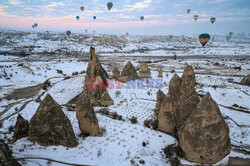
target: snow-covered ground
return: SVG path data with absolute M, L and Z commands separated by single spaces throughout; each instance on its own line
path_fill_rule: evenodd
M 35 33 L 13 34 L 2 32 L 1 40 L 6 40 L 6 44 L 0 45 L 0 73 L 0 99 L 0 120 L 18 111 L 26 101 L 35 99 L 46 90 L 41 90 L 35 97 L 27 99 L 3 99 L 6 95 L 11 93 L 14 89 L 37 85 L 49 79 L 52 85 L 46 93 L 41 96 L 42 100 L 48 92 L 62 107 L 64 112 L 70 120 L 79 143 L 76 148 L 67 148 L 60 146 L 45 147 L 29 141 L 26 137 L 10 144 L 14 157 L 19 158 L 30 156 L 48 158 L 75 164 L 104 165 L 142 165 L 138 162 L 144 159 L 146 165 L 170 165 L 169 161 L 164 156 L 162 150 L 166 146 L 177 142 L 174 138 L 164 133 L 147 128 L 143 124 L 144 120 L 153 118 L 158 88 L 145 88 L 137 86 L 131 89 L 132 82 L 122 84 L 122 88 L 118 88 L 108 89 L 110 95 L 115 102 L 113 106 L 108 107 L 110 112 L 116 112 L 123 117 L 124 121 L 115 120 L 97 112 L 100 128 L 105 131 L 102 137 L 88 137 L 82 140 L 75 113 L 67 110 L 63 105 L 83 90 L 83 84 L 88 62 L 81 57 L 81 53 L 88 52 L 90 45 L 96 46 L 96 53 L 100 52 L 100 59 L 105 69 L 111 75 L 112 66 L 117 65 L 121 71 L 129 59 L 137 69 L 141 61 L 150 61 L 149 65 L 153 79 L 158 79 L 163 85 L 161 89 L 167 94 L 169 81 L 176 72 L 180 77 L 186 64 L 190 64 L 195 68 L 197 84 L 196 91 L 203 96 L 208 91 L 218 104 L 223 116 L 230 127 L 230 136 L 232 145 L 243 147 L 246 151 L 250 151 L 250 87 L 237 84 L 245 75 L 250 74 L 250 43 L 240 44 L 234 40 L 228 43 L 221 41 L 211 43 L 205 48 L 201 48 L 198 42 L 194 39 L 187 41 L 181 41 L 178 37 L 174 40 L 168 40 L 163 37 L 123 36 L 82 35 L 77 37 L 73 35 L 71 39 L 67 39 L 65 35 L 59 34 L 50 35 L 46 41 L 46 34 Z M 20 113 L 25 119 L 30 120 L 40 104 L 34 100 L 28 103 Z M 10 126 L 16 123 L 17 113 L 3 122 L 0 132 L 7 133 Z M 7 55 L 14 52 L 15 48 L 20 48 L 28 45 L 31 50 L 25 50 L 30 56 L 24 57 Z M 249 158 L 250 155 L 243 154 L 232 149 L 230 154 L 217 164 L 226 164 L 229 157 Z M 25 165 L 62 165 L 53 162 L 49 163 L 43 160 L 32 160 L 21 163 Z M 233 107 L 234 103 L 244 108 L 244 112 L 240 112 L 226 107 Z M 8 140 L 12 138 L 13 133 L 1 134 L 0 139 Z M 74 53 L 80 53 L 77 58 L 65 56 L 65 52 Z M 6 106 L 17 101 L 21 101 L 2 114 Z M 160 67 L 164 71 L 162 79 L 156 78 Z M 129 120 L 133 116 L 137 117 L 138 123 L 133 125 Z M 116 41 L 101 45 L 97 45 L 106 40 L 110 41 L 116 39 Z M 182 159 L 180 163 L 193 165 L 195 164 Z M 177 60 L 172 60 L 173 53 L 177 53 Z M 95 107 L 95 112 L 99 111 L 101 107 Z M 146 146 L 142 146 L 142 142 L 149 142 Z M 50 52 L 57 52 L 51 56 Z M 79 73 L 72 76 L 73 72 Z M 241 70 L 236 68 L 241 66 Z

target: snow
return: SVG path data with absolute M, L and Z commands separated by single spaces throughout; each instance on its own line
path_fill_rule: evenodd
M 0 117 L 2 119 L 16 112 L 27 101 L 32 100 L 20 113 L 25 119 L 30 120 L 39 106 L 35 99 L 46 90 L 41 90 L 37 95 L 29 99 L 9 100 L 4 99 L 5 95 L 16 89 L 40 84 L 49 79 L 53 86 L 40 98 L 43 99 L 48 92 L 61 106 L 65 114 L 70 120 L 79 144 L 76 148 L 66 148 L 62 146 L 55 146 L 45 147 L 29 141 L 26 137 L 10 145 L 16 158 L 28 156 L 42 157 L 77 164 L 104 165 L 131 165 L 132 160 L 139 165 L 139 160 L 143 159 L 146 165 L 170 165 L 169 161 L 162 155 L 162 149 L 166 146 L 178 142 L 175 138 L 164 133 L 147 128 L 143 124 L 144 120 L 153 118 L 156 101 L 156 94 L 159 88 L 139 87 L 131 88 L 133 81 L 118 84 L 123 88 L 117 88 L 118 83 L 114 83 L 114 88 L 108 90 L 111 97 L 114 101 L 114 105 L 108 107 L 110 112 L 116 112 L 123 117 L 124 121 L 115 120 L 97 113 L 100 128 L 105 129 L 103 136 L 81 138 L 75 112 L 70 112 L 63 105 L 82 91 L 87 67 L 87 54 L 91 45 L 95 47 L 104 68 L 110 75 L 113 67 L 116 63 L 121 71 L 129 59 L 135 67 L 139 67 L 139 61 L 152 61 L 148 64 L 151 70 L 152 79 L 156 79 L 163 84 L 161 89 L 166 95 L 170 79 L 175 74 L 181 76 L 185 66 L 189 64 L 194 67 L 197 81 L 196 91 L 203 95 L 208 92 L 218 104 L 222 114 L 230 129 L 230 137 L 233 145 L 243 145 L 250 146 L 250 101 L 250 87 L 237 84 L 246 75 L 250 73 L 249 57 L 250 51 L 250 42 L 245 39 L 240 41 L 235 39 L 228 43 L 219 39 L 210 43 L 206 48 L 201 48 L 195 37 L 185 42 L 178 36 L 173 40 L 167 40 L 165 36 L 127 36 L 129 37 L 106 35 L 78 35 L 72 35 L 71 39 L 66 39 L 64 34 L 50 34 L 46 38 L 46 34 L 36 33 L 28 33 L 21 36 L 13 34 L 11 46 L 1 45 L 0 52 L 9 52 L 6 56 L 0 55 L 0 71 L 1 75 L 0 82 L 0 113 L 4 110 L 4 106 L 14 102 L 20 101 L 20 103 L 12 107 Z M 32 49 L 30 56 L 25 57 L 8 55 L 16 48 L 27 46 Z M 3 122 L 0 132 L 7 132 L 9 127 L 16 123 L 17 113 Z M 250 156 L 232 150 L 230 154 L 217 164 L 227 164 L 228 158 L 233 157 L 249 158 Z M 109 42 L 100 46 L 97 42 L 99 38 L 116 39 L 120 41 L 115 44 Z M 231 107 L 235 104 L 246 108 L 244 113 L 229 109 L 222 106 Z M 44 165 L 48 163 L 43 160 L 30 160 L 23 165 L 33 165 L 37 163 Z M 13 133 L 0 135 L 1 139 L 11 139 Z M 131 124 L 129 119 L 134 116 L 138 118 L 138 124 Z M 163 78 L 157 78 L 159 68 L 163 68 Z M 196 165 L 194 163 L 181 159 L 182 164 Z M 145 80 L 136 80 L 135 82 L 141 85 L 146 85 Z M 143 141 L 150 143 L 145 147 L 141 146 Z M 99 111 L 102 107 L 94 107 L 95 112 Z M 173 54 L 177 54 L 177 60 L 173 60 Z M 241 71 L 233 68 L 241 66 Z M 61 165 L 52 161 L 51 165 Z M 72 76 L 73 71 L 80 73 Z M 62 69 L 62 74 L 57 72 Z M 4 71 L 8 74 L 5 78 Z

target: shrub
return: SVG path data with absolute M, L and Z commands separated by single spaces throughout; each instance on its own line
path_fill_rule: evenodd
M 55 70 L 58 72 L 56 73 L 63 74 L 63 71 L 61 70 Z
M 145 161 L 141 159 L 140 161 L 139 159 L 139 163 L 144 165 L 145 163 Z
M 173 157 L 175 158 L 171 158 L 170 161 L 171 166 L 179 166 L 180 165 L 180 161 L 178 157 Z
M 78 72 L 74 72 L 73 71 L 72 76 L 80 74 Z
M 170 158 L 177 157 L 183 158 L 184 157 L 184 153 L 181 147 L 174 144 L 173 144 L 166 146 L 163 150 L 164 153 L 166 158 Z
M 130 120 L 132 124 L 136 124 L 138 121 L 137 122 L 137 117 L 133 116 L 132 116 L 133 117 L 128 120 Z
M 145 148 L 147 144 L 148 146 L 149 142 L 147 141 L 145 142 L 144 140 L 142 143 L 143 148 L 144 146 Z
M 148 119 L 144 121 L 144 126 L 148 128 L 150 128 L 156 130 L 158 129 L 158 119 L 156 118 L 152 119 Z
M 152 119 L 148 119 L 144 121 L 144 126 L 148 128 L 150 128 L 150 125 L 152 121 Z

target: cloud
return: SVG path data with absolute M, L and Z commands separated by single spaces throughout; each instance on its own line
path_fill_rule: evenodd
M 9 0 L 9 4 L 12 5 L 18 5 L 23 3 L 17 0 Z
M 131 10 L 137 9 L 141 9 L 149 7 L 149 4 L 153 1 L 151 0 L 147 0 L 140 2 L 136 2 L 135 4 L 131 5 L 125 5 L 125 7 L 131 8 Z
M 65 6 L 64 3 L 58 2 L 53 2 L 48 5 L 44 6 L 46 8 L 50 8 L 60 6 Z
M 128 19 L 136 19 L 138 17 L 130 16 L 126 16 L 122 14 L 119 14 L 120 19 L 121 18 Z

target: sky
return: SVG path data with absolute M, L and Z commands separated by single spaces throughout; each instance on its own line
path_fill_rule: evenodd
M 27 0 L 0 0 L 0 27 L 21 30 L 28 30 L 32 31 L 32 24 L 38 23 L 37 31 L 59 31 L 63 32 L 70 29 L 72 32 L 83 33 L 87 28 L 89 32 L 94 31 L 101 33 L 117 33 L 122 34 L 127 32 L 131 34 L 148 34 L 153 35 L 176 34 L 191 34 L 200 33 L 227 34 L 231 31 L 235 33 L 243 32 L 250 33 L 250 0 L 112 0 Z M 107 2 L 111 1 L 114 5 L 110 11 L 107 10 Z M 210 18 L 215 17 L 217 21 L 211 25 Z M 195 22 L 193 18 L 194 15 L 199 15 L 199 19 Z M 80 5 L 85 7 L 83 12 L 80 10 Z M 144 16 L 144 20 L 140 22 L 140 16 Z M 80 16 L 80 20 L 76 21 L 76 16 Z M 97 20 L 93 20 L 93 16 L 97 16 Z M 189 15 L 187 9 L 192 9 Z

